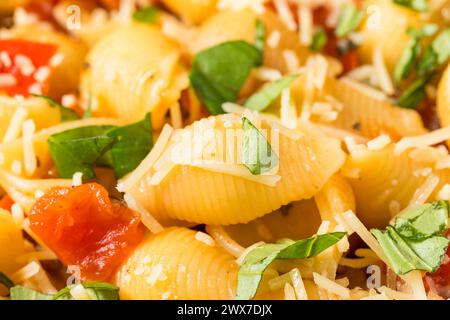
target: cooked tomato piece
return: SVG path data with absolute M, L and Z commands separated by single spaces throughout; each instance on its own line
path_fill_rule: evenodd
M 3 209 L 10 211 L 11 211 L 11 208 L 14 203 L 14 201 L 8 195 L 4 195 L 0 200 L 0 208 Z
M 50 70 L 50 65 L 51 59 L 55 54 L 58 47 L 52 44 L 39 43 L 21 40 L 7 39 L 9 40 L 0 40 L 0 92 L 4 92 L 11 96 L 20 95 L 27 96 L 31 93 L 45 94 L 48 90 L 48 81 Z
M 119 202 L 110 200 L 106 189 L 95 182 L 72 188 L 60 187 L 54 188 L 38 200 L 31 210 L 29 216 L 31 229 L 59 258 L 64 264 L 79 266 L 82 280 L 89 280 L 104 281 L 108 280 L 114 271 L 132 250 L 142 240 L 144 229 L 137 214 Z
M 427 291 L 431 290 L 446 299 L 450 299 L 450 247 L 449 247 L 444 261 L 440 267 L 437 271 L 431 274 L 427 273 L 424 278 L 424 283 Z
M 344 73 L 347 73 L 358 67 L 359 63 L 358 57 L 355 51 L 350 51 L 342 55 L 341 60 L 344 69 Z

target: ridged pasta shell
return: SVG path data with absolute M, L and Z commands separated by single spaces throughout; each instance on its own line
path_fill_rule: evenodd
M 162 299 L 183 299 L 187 300 L 204 299 L 232 299 L 235 294 L 238 268 L 232 256 L 216 246 L 211 246 L 197 239 L 196 232 L 185 228 L 169 228 L 158 234 L 148 236 L 134 251 L 118 271 L 115 277 L 115 282 L 120 288 L 120 297 L 125 300 L 132 299 L 145 300 Z
M 21 227 L 20 229 L 14 222 L 10 213 L 4 210 L 0 209 L 0 271 L 10 276 L 12 272 L 13 272 L 22 265 L 16 262 L 16 258 L 21 255 L 25 253 L 24 241 L 22 237 Z
M 205 20 L 216 12 L 217 0 L 185 0 L 181 1 L 177 0 L 162 0 L 162 3 L 167 6 L 169 10 L 170 10 L 182 18 L 185 22 L 192 24 L 197 24 Z
M 390 134 L 394 139 L 406 136 L 422 134 L 426 132 L 419 114 L 414 110 L 409 110 L 394 106 L 385 99 L 381 99 L 370 93 L 370 88 L 365 90 L 366 86 L 345 78 L 338 80 L 329 78 L 325 87 L 325 92 L 333 96 L 343 104 L 343 109 L 339 113 L 337 120 L 331 123 L 332 125 L 370 138 L 375 138 L 383 132 Z
M 338 140 L 327 137 L 317 130 L 305 125 L 299 129 L 304 133 L 297 141 L 280 134 L 279 139 L 279 167 L 278 174 L 282 179 L 274 186 L 269 186 L 240 177 L 218 172 L 208 171 L 202 168 L 185 165 L 177 165 L 165 178 L 159 185 L 152 185 L 148 176 L 144 176 L 130 192 L 138 201 L 145 208 L 158 219 L 164 220 L 168 218 L 208 224 L 221 225 L 244 223 L 262 216 L 275 210 L 293 201 L 311 198 L 319 191 L 330 177 L 339 169 L 345 160 L 345 154 L 342 150 Z M 220 124 L 223 120 L 220 116 L 215 118 Z M 183 130 L 193 130 L 191 126 Z
M 164 118 L 169 107 L 178 101 L 182 90 L 188 87 L 187 73 L 179 63 L 180 53 L 176 45 L 163 35 L 159 30 L 154 27 L 143 24 L 134 24 L 111 33 L 94 46 L 88 57 L 89 68 L 84 75 L 82 86 L 85 99 L 93 97 L 93 108 L 95 116 L 104 116 L 120 118 L 127 122 L 133 122 L 141 120 L 147 112 L 152 112 L 152 124 L 155 129 L 161 128 L 164 123 Z

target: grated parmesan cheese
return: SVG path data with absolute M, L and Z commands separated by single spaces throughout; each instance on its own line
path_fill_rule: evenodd
M 10 123 L 6 132 L 3 138 L 3 142 L 6 143 L 6 142 L 10 142 L 18 138 L 21 130 L 23 122 L 24 122 L 28 115 L 28 113 L 26 109 L 22 107 L 18 107 L 14 113 L 10 121 Z
M 443 200 L 450 200 L 450 184 L 445 184 L 440 190 L 438 194 L 438 199 Z
M 281 37 L 281 33 L 279 30 L 275 30 L 271 32 L 267 39 L 267 43 L 269 47 L 273 48 L 277 48 L 279 45 Z
M 373 64 L 375 69 L 375 73 L 377 76 L 379 83 L 380 87 L 385 94 L 391 95 L 395 93 L 395 90 L 391 79 L 389 73 L 385 64 L 384 58 L 381 50 L 378 46 L 374 49 L 373 56 Z
M 195 239 L 211 247 L 213 247 L 215 246 L 215 242 L 213 238 L 209 235 L 203 232 L 198 231 L 195 236 Z
M 91 300 L 91 299 L 87 291 L 82 284 L 78 284 L 76 285 L 70 289 L 70 293 L 75 300 Z
M 346 299 L 350 298 L 350 290 L 327 278 L 315 272 L 313 272 L 313 279 L 316 284 L 316 285 L 325 290 L 328 292 L 335 294 L 341 297 Z
M 16 225 L 22 229 L 23 222 L 25 218 L 23 209 L 18 203 L 14 203 L 11 207 L 11 214 L 14 221 Z
M 72 181 L 72 186 L 74 187 L 83 185 L 82 184 L 82 179 L 83 173 L 81 172 L 77 172 L 73 174 Z
M 25 171 L 28 176 L 32 176 L 37 168 L 37 161 L 36 154 L 34 148 L 33 139 L 36 128 L 34 121 L 31 118 L 23 123 L 22 128 L 22 140 L 24 159 L 24 163 Z
M 403 152 L 408 149 L 416 147 L 417 148 L 423 148 L 429 146 L 435 145 L 447 140 L 450 140 L 450 126 L 448 126 L 419 136 L 409 137 L 402 138 L 395 146 L 395 153 L 399 154 Z
M 277 12 L 281 20 L 286 26 L 289 30 L 294 31 L 297 29 L 297 24 L 294 18 L 287 2 L 287 0 L 273 0 L 274 5 Z
M 284 300 L 296 300 L 295 292 L 294 289 L 291 284 L 287 283 L 286 283 L 284 287 Z
M 391 142 L 391 138 L 387 135 L 384 134 L 379 136 L 378 137 L 373 139 L 368 142 L 367 143 L 367 148 L 370 150 L 380 150 L 384 148 L 390 144 Z

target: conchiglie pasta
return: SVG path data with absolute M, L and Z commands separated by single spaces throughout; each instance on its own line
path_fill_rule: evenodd
M 180 16 L 185 22 L 193 24 L 197 24 L 203 21 L 215 13 L 217 4 L 217 0 L 186 0 L 182 1 L 176 0 L 162 0 L 162 3 L 168 7 L 171 11 Z
M 0 0 L 0 13 L 7 13 L 12 11 L 16 8 L 20 6 L 22 6 L 29 2 L 28 0 Z
M 176 45 L 162 35 L 160 31 L 153 27 L 142 24 L 122 28 L 103 39 L 93 48 L 88 57 L 89 67 L 83 79 L 83 92 L 86 99 L 92 98 L 95 116 L 102 116 L 117 117 L 129 122 L 139 121 L 148 112 L 152 112 L 152 125 L 157 129 L 162 127 L 165 115 L 170 106 L 177 102 L 183 89 L 187 88 L 188 84 L 186 72 L 179 63 L 180 53 Z
M 37 98 L 31 98 L 24 101 L 20 101 L 6 96 L 0 96 L 0 141 L 3 139 L 8 130 L 12 120 L 16 112 L 23 113 L 25 119 L 32 119 L 34 122 L 37 130 L 50 127 L 59 123 L 61 119 L 60 110 L 56 107 L 52 107 L 45 99 Z M 41 116 L 45 113 L 45 117 Z M 23 111 L 18 109 L 23 108 Z M 19 135 L 21 130 L 18 131 Z
M 245 224 L 239 224 L 223 227 L 230 237 L 241 245 L 247 247 L 257 242 L 262 241 L 269 243 L 273 243 L 282 238 L 299 239 L 307 238 L 316 233 L 321 221 L 319 213 L 313 199 L 294 202 L 282 208 L 260 218 L 251 221 Z
M 334 126 L 371 138 L 377 137 L 381 132 L 388 133 L 392 138 L 397 139 L 401 137 L 425 133 L 425 129 L 419 114 L 414 110 L 409 110 L 394 106 L 383 98 L 377 96 L 370 88 L 363 84 L 358 83 L 346 78 L 342 78 L 338 80 L 329 78 L 325 86 L 324 91 L 337 99 L 342 103 L 343 108 L 335 122 L 330 123 Z
M 450 126 L 450 65 L 449 65 L 440 81 L 437 96 L 437 112 L 440 122 L 441 126 Z M 446 142 L 450 145 L 450 141 Z
M 359 178 L 348 178 L 355 193 L 357 213 L 362 222 L 368 227 L 384 227 L 395 214 L 409 206 L 415 195 L 429 178 L 435 176 L 435 172 L 431 172 L 430 164 L 418 159 L 414 159 L 413 151 L 406 151 L 400 154 L 394 153 L 394 146 L 391 145 L 380 150 L 357 149 L 352 152 L 347 161 L 345 167 L 358 171 Z
M 359 30 L 364 38 L 364 43 L 358 49 L 359 56 L 362 62 L 371 64 L 373 55 L 375 48 L 379 48 L 381 51 L 389 71 L 393 71 L 397 62 L 402 54 L 404 49 L 410 40 L 410 36 L 406 32 L 409 27 L 418 27 L 421 23 L 420 16 L 418 12 L 406 7 L 395 4 L 392 0 L 371 0 L 367 8 L 367 17 Z
M 61 64 L 53 68 L 52 74 L 50 78 L 50 82 L 49 95 L 58 98 L 65 94 L 77 91 L 80 78 L 80 74 L 83 68 L 85 56 L 87 52 L 85 45 L 79 41 L 69 37 L 67 35 L 54 31 L 50 29 L 33 25 L 22 25 L 11 30 L 11 35 L 15 38 L 53 44 L 58 46 L 57 54 L 61 54 L 63 58 Z
M 201 235 L 207 237 L 206 233 L 198 236 L 196 231 L 183 228 L 169 228 L 158 234 L 148 236 L 135 250 L 118 271 L 115 277 L 115 282 L 120 288 L 120 297 L 125 300 L 134 299 L 143 300 L 166 299 L 180 299 L 184 300 L 205 299 L 232 299 L 235 295 L 238 267 L 232 256 L 216 246 L 202 241 Z
M 21 255 L 25 253 L 24 241 L 21 230 L 14 222 L 10 213 L 4 210 L 0 209 L 0 271 L 10 276 L 14 271 L 22 266 L 16 262 L 16 258 Z
M 283 50 L 290 50 L 296 54 L 300 62 L 305 62 L 307 55 L 307 50 L 300 45 L 297 33 L 287 29 L 278 16 L 274 12 L 267 10 L 263 15 L 256 15 L 251 9 L 239 11 L 225 11 L 217 13 L 207 20 L 199 27 L 198 31 L 193 40 L 192 48 L 193 52 L 197 52 L 213 46 L 227 41 L 244 40 L 253 43 L 255 38 L 256 22 L 258 18 L 264 24 L 267 38 L 274 32 L 278 32 L 280 36 L 278 45 L 273 47 L 268 45 L 266 40 L 266 45 L 264 49 L 264 65 L 268 67 L 277 69 L 284 73 L 289 71 L 288 65 L 283 57 Z
M 281 178 L 275 186 L 249 180 L 244 177 L 221 172 L 207 170 L 203 167 L 187 165 L 176 165 L 160 184 L 153 186 L 150 171 L 129 191 L 142 205 L 158 219 L 164 220 L 168 218 L 215 225 L 224 225 L 240 223 L 245 223 L 271 212 L 293 201 L 311 198 L 321 189 L 326 182 L 341 166 L 345 160 L 345 154 L 341 149 L 339 141 L 329 138 L 307 125 L 301 127 L 301 134 L 297 140 L 280 133 L 279 138 L 279 167 L 278 174 Z M 216 133 L 225 138 L 226 132 L 223 121 L 233 115 L 227 115 L 208 118 L 215 123 Z M 196 123 L 186 128 L 182 133 L 195 135 Z M 234 115 L 235 124 L 240 127 L 241 119 Z M 243 165 L 238 167 L 247 170 Z

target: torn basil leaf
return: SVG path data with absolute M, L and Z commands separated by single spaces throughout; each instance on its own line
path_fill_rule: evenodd
M 133 20 L 136 21 L 144 23 L 153 24 L 155 23 L 159 14 L 159 9 L 156 7 L 152 6 L 148 6 L 140 9 L 134 12 L 132 16 Z
M 73 110 L 64 106 L 53 99 L 53 98 L 46 96 L 36 94 L 32 94 L 32 96 L 43 99 L 52 107 L 58 108 L 60 112 L 61 118 L 61 122 L 65 122 L 72 121 L 80 119 L 79 118 L 76 112 Z
M 116 286 L 109 283 L 99 282 L 87 282 L 82 284 L 85 289 L 87 294 L 91 300 L 119 300 L 119 288 Z M 73 287 L 73 285 L 65 288 L 61 290 L 53 296 L 53 300 L 74 300 L 70 292 Z
M 257 63 L 257 67 L 263 64 L 264 52 L 266 33 L 266 32 L 264 24 L 261 20 L 257 19 L 255 29 L 256 29 L 255 34 L 255 42 L 254 46 L 260 51 L 260 59 Z
M 4 286 L 8 289 L 9 289 L 14 286 L 14 282 L 7 276 L 2 272 L 0 272 L 0 284 Z
M 95 177 L 94 167 L 103 166 L 113 168 L 117 179 L 121 177 L 135 169 L 151 150 L 152 146 L 152 133 L 150 121 L 150 114 L 147 114 L 144 120 L 137 123 L 122 127 L 112 126 L 91 126 L 76 128 L 55 134 L 49 137 L 48 142 L 50 153 L 60 176 L 68 179 L 72 177 L 74 173 L 79 172 L 83 173 L 83 179 L 91 179 Z
M 328 37 L 326 31 L 322 28 L 318 28 L 313 37 L 312 41 L 310 45 L 310 50 L 316 52 L 320 51 L 324 47 L 328 40 Z
M 263 244 L 250 251 L 246 256 L 238 272 L 238 282 L 236 299 L 241 300 L 248 300 L 254 298 L 266 268 L 276 259 L 305 259 L 315 257 L 328 248 L 340 241 L 346 234 L 345 232 L 336 232 L 322 235 L 318 235 L 310 238 L 297 241 L 286 239 L 273 244 Z
M 242 119 L 243 129 L 243 144 L 242 148 L 241 161 L 253 175 L 259 175 L 269 171 L 278 164 L 278 157 L 272 149 L 271 146 L 267 140 L 257 128 L 245 117 Z
M 429 6 L 428 5 L 427 0 L 393 0 L 393 2 L 399 5 L 421 12 L 425 12 L 429 10 Z
M 115 171 L 116 177 L 120 178 L 135 169 L 148 154 L 152 150 L 153 142 L 150 113 L 149 112 L 142 121 L 137 123 L 112 129 L 107 132 L 108 137 L 116 140 L 110 151 L 111 155 L 112 166 Z
M 52 295 L 44 294 L 28 288 L 18 285 L 19 286 L 15 286 L 10 289 L 10 299 L 13 300 L 52 300 L 53 296 Z
M 291 85 L 298 77 L 298 75 L 291 75 L 275 81 L 267 85 L 259 91 L 254 94 L 245 102 L 244 106 L 249 109 L 257 111 L 263 111 L 268 107 L 279 97 L 283 90 Z
M 429 77 L 420 78 L 411 84 L 401 95 L 397 101 L 397 105 L 403 108 L 415 109 L 426 97 L 426 93 L 425 88 L 429 80 Z
M 346 4 L 342 7 L 339 18 L 335 32 L 336 36 L 343 37 L 347 35 L 358 27 L 362 20 L 364 16 L 364 11 L 360 10 L 353 4 Z
M 402 275 L 414 270 L 420 270 L 430 272 L 435 272 L 441 264 L 447 251 L 450 240 L 446 238 L 443 234 L 448 227 L 449 205 L 448 201 L 440 201 L 429 204 L 426 204 L 422 206 L 408 211 L 400 215 L 395 221 L 393 225 L 389 226 L 384 230 L 372 229 L 371 231 L 380 244 L 389 262 L 391 267 L 397 274 Z
M 419 76 L 424 77 L 433 73 L 437 68 L 448 60 L 450 56 L 450 28 L 447 28 L 438 35 L 433 41 L 425 50 L 422 56 L 419 61 L 418 66 L 418 72 Z
M 205 50 L 197 54 L 194 59 L 190 79 L 191 84 L 195 91 L 197 96 L 203 103 L 210 114 L 215 115 L 223 113 L 222 104 L 226 102 L 236 102 L 239 92 L 246 81 L 252 69 L 262 61 L 261 51 L 254 46 L 244 41 L 234 41 L 223 43 Z

